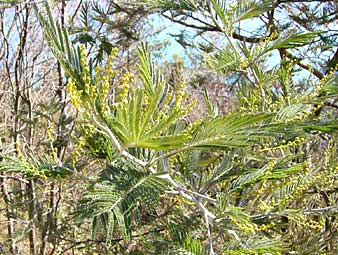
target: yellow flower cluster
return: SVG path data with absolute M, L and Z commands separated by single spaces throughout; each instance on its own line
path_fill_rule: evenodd
M 268 224 L 263 224 L 259 226 L 257 226 L 257 231 L 266 231 L 273 228 L 275 225 L 275 224 L 276 223 L 272 222 Z
M 169 106 L 173 99 L 173 95 L 175 95 L 171 92 L 168 92 L 165 98 L 164 105 L 164 109 L 165 107 L 169 108 Z M 160 86 L 165 86 L 162 84 L 160 84 Z
M 104 98 L 106 98 L 108 94 L 110 86 L 110 81 L 115 75 L 116 74 L 114 70 L 113 69 L 113 63 L 117 55 L 118 51 L 118 49 L 117 48 L 113 48 L 109 56 L 106 64 L 104 68 L 104 74 L 102 78 L 103 83 L 102 86 L 101 96 Z
M 271 206 L 278 206 L 276 205 L 285 206 L 289 201 L 293 201 L 301 197 L 305 191 L 306 191 L 315 184 L 321 183 L 323 181 L 323 177 L 322 173 L 318 173 L 312 175 L 305 181 L 297 186 L 293 192 L 285 196 L 281 199 L 278 201 L 279 200 L 272 201 Z M 293 182 L 298 183 L 299 176 L 295 176 L 293 180 L 289 180 L 287 184 L 288 185 Z
M 95 99 L 97 95 L 96 93 L 96 89 L 94 85 L 90 76 L 90 71 L 87 59 L 87 55 L 86 48 L 84 45 L 81 45 L 80 48 L 80 61 L 82 69 L 81 76 L 83 80 L 84 84 L 84 91 L 88 96 L 89 98 L 94 99 Z
M 123 101 L 121 102 L 127 102 L 127 98 L 126 98 L 130 89 L 130 85 L 134 82 L 134 76 L 130 72 L 126 72 L 120 79 L 121 85 L 117 98 L 117 102 Z
M 289 148 L 293 146 L 298 146 L 306 142 L 306 139 L 302 137 L 296 137 L 295 139 L 291 141 L 291 140 L 286 143 L 286 141 L 284 140 L 281 141 L 281 143 L 266 144 L 262 144 L 259 149 L 259 152 L 265 152 L 270 151 L 273 149 L 285 149 Z
M 274 207 L 265 203 L 264 201 L 261 201 L 258 205 L 257 207 L 259 211 L 260 210 L 264 212 L 273 210 Z
M 115 73 L 113 69 L 113 63 L 116 58 L 118 51 L 118 49 L 117 48 L 113 48 L 108 58 L 107 63 L 104 69 L 105 77 L 109 79 L 113 78 L 115 75 Z
M 275 226 L 275 223 L 273 222 L 266 224 L 258 225 L 254 223 L 248 222 L 240 221 L 236 219 L 231 217 L 231 222 L 241 229 L 244 232 L 249 233 L 253 233 L 257 232 L 264 231 L 271 229 Z
M 80 110 L 82 97 L 82 90 L 78 90 L 73 80 L 70 78 L 66 86 L 66 88 L 67 92 L 70 97 L 71 102 L 77 110 Z
M 239 68 L 244 69 L 248 67 L 250 63 L 248 58 L 242 58 L 240 59 Z
M 270 161 L 272 162 L 269 162 L 267 167 L 266 167 L 264 179 L 263 180 L 260 187 L 259 188 L 256 192 L 256 199 L 259 199 L 269 187 L 267 180 L 268 180 L 269 176 L 271 176 L 273 170 L 276 164 L 276 162 L 274 161 Z
M 115 76 L 115 72 L 113 69 L 113 62 L 118 52 L 117 48 L 113 48 L 109 56 L 106 65 L 102 68 L 96 65 L 95 72 L 95 81 L 91 78 L 89 65 L 87 59 L 87 55 L 86 48 L 83 44 L 80 47 L 80 62 L 82 70 L 81 73 L 81 79 L 80 84 L 75 84 L 75 80 L 69 79 L 66 88 L 68 93 L 70 97 L 71 102 L 77 110 L 81 110 L 81 106 L 83 108 L 88 107 L 92 108 L 94 105 L 98 97 L 101 103 L 100 106 L 103 113 L 105 113 L 107 109 L 106 100 L 109 92 L 111 79 Z
M 274 30 L 271 34 L 260 41 L 258 47 L 255 48 L 262 48 L 260 49 L 265 50 L 265 46 L 266 48 L 268 44 L 273 41 L 277 39 L 279 35 L 278 31 Z M 271 26 L 268 28 L 271 29 Z
M 83 44 L 81 44 L 80 47 L 80 63 L 83 70 L 83 73 L 89 73 L 89 66 L 87 61 L 87 57 L 86 46 Z
M 33 164 L 32 164 L 27 160 L 27 156 L 23 154 L 19 146 L 17 148 L 17 155 L 18 159 L 20 159 L 22 165 L 21 169 L 23 174 L 29 176 L 34 176 L 39 177 L 46 178 L 46 172 L 42 169 L 40 169 Z
M 188 85 L 184 82 L 183 82 L 177 87 L 176 92 L 176 98 L 175 107 L 180 107 L 181 104 L 185 96 L 184 88 Z
M 253 233 L 258 229 L 257 225 L 249 222 L 246 222 L 235 219 L 237 218 L 230 217 L 231 222 L 235 225 L 242 231 L 246 233 Z
M 201 119 L 197 119 L 197 120 L 189 124 L 187 128 L 182 132 L 185 134 L 191 136 L 192 134 L 195 130 L 201 123 L 202 122 Z
M 183 115 L 187 115 L 192 109 L 194 107 L 197 105 L 198 101 L 196 99 L 194 100 L 193 100 L 186 106 L 184 112 L 183 110 Z
M 77 142 L 74 147 L 74 149 L 71 153 L 70 157 L 71 157 L 74 169 L 75 169 L 75 164 L 79 159 L 79 158 L 83 153 L 83 149 L 85 145 L 85 139 L 84 137 L 80 137 L 77 141 Z
M 230 3 L 229 6 L 229 7 L 226 11 L 225 16 L 226 14 L 226 19 L 222 21 L 225 23 L 223 24 L 227 27 L 226 31 L 229 35 L 231 32 L 231 26 L 233 25 L 232 20 L 233 22 L 234 15 L 236 11 L 239 7 L 239 5 L 234 3 Z
M 289 215 L 289 217 L 288 218 L 294 222 L 295 222 L 298 227 L 305 229 L 307 228 L 315 230 L 322 230 L 325 225 L 325 220 L 323 216 L 318 222 L 310 219 L 301 214 L 296 214 L 294 215 Z
M 313 94 L 314 97 L 318 96 L 320 94 L 322 89 L 325 85 L 327 81 L 331 79 L 335 75 L 334 71 L 331 71 L 329 72 L 321 79 L 317 85 L 316 84 L 315 90 Z

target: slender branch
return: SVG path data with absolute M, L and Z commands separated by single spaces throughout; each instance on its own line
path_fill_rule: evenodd
M 316 208 L 305 210 L 302 212 L 305 214 L 321 214 L 327 212 L 332 211 L 336 213 L 338 209 L 338 207 L 335 205 L 331 206 L 329 206 L 322 208 Z
M 182 187 L 181 186 L 181 190 L 188 193 L 192 194 L 196 196 L 207 200 L 213 203 L 216 203 L 217 201 L 217 200 L 205 195 L 189 190 Z
M 121 153 L 121 155 L 130 160 L 135 162 L 143 167 L 146 167 L 147 165 L 147 163 L 135 157 L 129 153 L 125 150 L 124 149 Z M 152 173 L 156 173 L 156 170 L 153 168 L 149 168 L 149 169 Z
M 295 56 L 291 53 L 285 50 L 282 50 L 281 48 L 280 53 L 281 51 L 283 55 L 292 60 L 293 60 L 297 61 L 297 65 L 305 69 L 314 75 L 319 79 L 322 79 L 324 76 L 320 71 L 313 67 L 307 64 L 300 62 L 304 60 L 300 58 Z
M 207 209 L 201 201 L 197 198 L 185 193 L 180 185 L 175 182 L 169 174 L 164 175 L 160 176 L 160 178 L 165 179 L 171 183 L 174 187 L 180 194 L 183 197 L 194 203 L 200 208 L 202 212 L 208 216 L 208 218 L 212 220 L 212 221 L 216 220 L 216 216 Z
M 179 189 L 185 192 L 190 193 L 196 196 L 207 200 L 213 203 L 216 203 L 217 201 L 217 200 L 212 198 L 196 192 L 186 189 L 182 187 L 177 187 L 176 190 Z M 181 193 L 178 191 L 166 191 L 164 192 L 168 194 L 177 195 Z M 160 178 L 162 178 L 161 175 Z
M 211 235 L 211 232 L 209 220 L 208 216 L 206 212 L 208 211 L 206 210 L 204 210 L 204 215 L 207 228 L 208 239 L 209 249 L 209 253 L 210 255 L 214 255 L 213 242 Z M 204 209 L 206 209 L 205 207 Z
M 14 226 L 14 222 L 12 217 L 11 216 L 13 213 L 10 207 L 10 203 L 11 199 L 8 190 L 7 182 L 6 178 L 0 178 L 1 190 L 5 204 L 6 216 L 7 220 L 7 224 L 8 240 L 10 244 L 10 252 L 12 255 L 16 255 L 16 245 Z
M 338 109 L 338 106 L 336 104 L 329 102 L 325 101 L 324 104 L 324 106 L 330 107 L 336 109 Z
M 123 152 L 122 147 L 119 142 L 118 140 L 111 130 L 100 122 L 95 115 L 95 112 L 92 117 L 93 120 L 96 125 L 110 138 L 117 150 L 121 153 Z
M 212 31 L 219 32 L 223 31 L 221 30 L 217 27 L 209 26 L 198 26 L 193 24 L 187 23 L 181 20 L 173 19 L 175 18 L 171 17 L 163 12 L 160 14 L 166 18 L 175 23 L 188 27 L 200 30 L 207 31 Z
M 175 23 L 191 28 L 204 31 L 207 32 L 223 32 L 223 30 L 221 27 L 215 26 L 208 24 L 208 26 L 200 26 L 193 24 L 182 21 L 184 20 L 179 20 L 172 17 L 171 17 L 163 12 L 160 14 L 166 18 Z M 258 43 L 263 40 L 267 38 L 267 36 L 259 37 L 247 37 L 233 31 L 232 36 L 232 37 L 237 40 L 250 43 Z M 191 17 L 188 13 L 187 16 L 203 24 L 207 24 L 207 23 L 195 17 Z
M 221 32 L 223 32 L 229 42 L 231 46 L 234 50 L 237 56 L 240 56 L 239 50 L 237 48 L 232 39 L 226 30 L 221 26 L 217 20 L 215 15 L 213 11 L 213 7 L 211 5 L 211 0 L 208 4 L 209 11 L 211 15 L 211 17 L 215 25 L 219 28 Z

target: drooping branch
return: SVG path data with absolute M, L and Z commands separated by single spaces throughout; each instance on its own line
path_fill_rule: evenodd
M 219 27 L 215 25 L 209 24 L 208 24 L 197 18 L 187 14 L 188 16 L 189 17 L 201 23 L 205 24 L 205 26 L 200 26 L 195 24 L 189 23 L 183 20 L 174 18 L 164 12 L 161 12 L 162 16 L 175 23 L 191 28 L 196 29 L 200 31 L 207 32 L 223 32 L 223 30 Z M 253 43 L 258 43 L 266 39 L 269 36 L 255 37 L 250 37 L 242 35 L 236 32 L 232 32 L 232 37 L 237 40 L 244 42 Z
M 280 50 L 281 55 L 283 55 L 291 60 L 297 61 L 296 62 L 296 64 L 301 67 L 308 71 L 318 78 L 318 79 L 322 79 L 324 76 L 319 70 L 314 67 L 309 65 L 302 62 L 304 60 L 300 58 L 295 56 L 291 53 L 284 49 L 280 49 L 279 52 Z

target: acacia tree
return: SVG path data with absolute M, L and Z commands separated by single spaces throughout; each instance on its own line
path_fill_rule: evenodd
M 213 27 L 230 42 L 226 45 L 215 45 L 217 50 L 206 55 L 205 62 L 211 69 L 225 75 L 237 74 L 236 92 L 239 98 L 238 106 L 223 116 L 205 91 L 204 99 L 208 115 L 189 122 L 188 114 L 196 109 L 193 102 L 188 100 L 190 94 L 186 83 L 180 79 L 165 80 L 153 62 L 147 46 L 143 45 L 137 50 L 138 60 L 135 72 L 120 71 L 116 62 L 117 49 L 112 48 L 108 58 L 102 57 L 102 62 L 96 61 L 89 43 L 79 47 L 73 43 L 67 29 L 55 21 L 47 5 L 45 15 L 35 9 L 43 29 L 46 41 L 65 72 L 68 96 L 77 113 L 77 131 L 81 136 L 74 137 L 76 144 L 71 160 L 55 160 L 53 150 L 50 157 L 10 157 L 5 154 L 0 169 L 9 173 L 18 171 L 26 176 L 32 173 L 42 173 L 47 176 L 59 176 L 64 181 L 78 178 L 72 185 L 85 189 L 81 201 L 74 200 L 78 207 L 73 215 L 66 209 L 66 221 L 76 219 L 78 224 L 73 232 L 62 229 L 54 246 L 62 246 L 62 240 L 70 242 L 71 246 L 62 250 L 80 253 L 80 248 L 87 248 L 87 254 L 96 251 L 90 247 L 102 245 L 101 253 L 120 254 L 291 254 L 335 254 L 336 240 L 335 206 L 337 170 L 335 132 L 337 125 L 334 101 L 337 94 L 337 79 L 332 71 L 311 83 L 308 89 L 292 78 L 298 65 L 302 67 L 304 63 L 289 55 L 289 51 L 313 46 L 320 35 L 315 31 L 290 34 L 286 37 L 273 32 L 270 24 L 264 37 L 254 41 L 237 42 L 238 23 L 277 10 L 283 1 L 273 3 L 242 1 L 230 8 L 222 1 L 152 1 L 151 6 L 143 3 L 142 7 L 155 7 L 171 13 L 180 23 L 179 14 L 194 19 L 206 14 L 205 26 Z M 266 66 L 269 52 L 281 51 L 282 63 L 274 68 Z M 92 223 L 90 238 L 85 235 L 88 220 Z M 79 188 L 69 195 L 73 197 Z
M 184 98 L 183 85 L 174 90 L 163 81 L 152 63 L 145 47 L 139 48 L 138 82 L 131 88 L 133 76 L 127 72 L 118 80 L 114 80 L 115 73 L 111 71 L 115 50 L 111 53 L 105 68 L 88 66 L 84 47 L 78 53 L 67 38 L 66 31 L 53 30 L 51 22 L 40 17 L 50 47 L 63 65 L 70 80 L 68 84 L 70 98 L 80 113 L 84 135 L 83 146 L 103 163 L 98 179 L 94 180 L 81 203 L 78 212 L 81 221 L 86 218 L 93 218 L 94 228 L 116 247 L 122 246 L 126 252 L 161 253 L 168 254 L 186 251 L 198 254 L 211 253 L 241 254 L 254 253 L 275 253 L 299 251 L 310 254 L 319 250 L 334 253 L 334 225 L 330 216 L 336 207 L 328 204 L 321 205 L 317 195 L 323 194 L 324 203 L 328 194 L 336 189 L 332 178 L 336 172 L 334 139 L 323 146 L 323 134 L 333 132 L 336 128 L 336 121 L 329 111 L 323 119 L 318 119 L 316 113 L 325 98 L 320 95 L 329 90 L 330 96 L 334 97 L 335 76 L 331 73 L 323 78 L 318 86 L 306 94 L 297 93 L 292 86 L 293 63 L 284 62 L 280 67 L 266 72 L 264 62 L 268 53 L 277 49 L 286 49 L 307 45 L 318 33 L 291 34 L 285 38 L 276 38 L 279 34 L 272 34 L 256 46 L 238 45 L 231 40 L 235 23 L 268 11 L 273 7 L 265 5 L 242 4 L 229 10 L 214 0 L 208 4 L 211 11 L 211 18 L 230 42 L 228 47 L 207 58 L 207 63 L 220 72 L 235 71 L 246 74 L 239 87 L 242 108 L 226 116 L 218 116 L 213 105 L 205 95 L 209 114 L 207 118 L 189 124 L 184 121 L 184 117 L 192 106 L 182 104 Z M 194 2 L 185 2 L 180 5 L 193 12 Z M 316 161 L 322 150 L 326 151 L 323 163 Z M 298 236 L 295 240 L 288 239 L 288 234 Z M 66 53 L 60 45 L 64 45 L 71 50 Z M 323 165 L 327 174 L 322 177 Z M 311 235 L 307 234 L 309 229 L 316 233 Z M 167 195 L 179 195 L 173 199 Z

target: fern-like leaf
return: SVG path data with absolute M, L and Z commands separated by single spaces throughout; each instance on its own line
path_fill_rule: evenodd
M 109 240 L 115 235 L 119 233 L 123 235 L 127 240 L 130 236 L 130 216 L 135 213 L 137 213 L 138 207 L 142 204 L 150 208 L 157 204 L 158 197 L 164 190 L 168 188 L 168 183 L 160 177 L 164 173 L 158 173 L 149 175 L 141 172 L 129 169 L 127 172 L 125 169 L 113 167 L 109 167 L 107 170 L 109 174 L 105 177 L 103 177 L 102 181 L 95 184 L 88 191 L 85 195 L 77 211 L 78 222 L 80 223 L 85 219 L 89 218 L 96 219 L 103 216 L 104 214 L 107 219 L 107 239 Z

